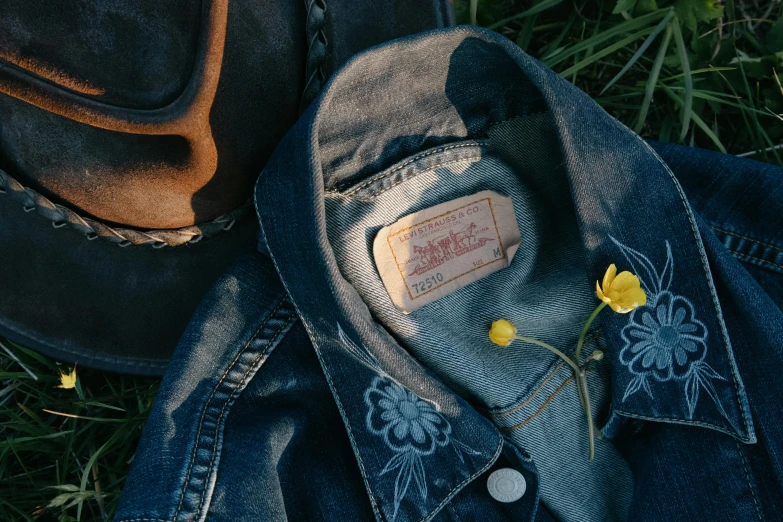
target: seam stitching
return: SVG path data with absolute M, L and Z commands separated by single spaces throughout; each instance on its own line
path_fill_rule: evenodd
M 241 379 L 235 384 L 229 396 L 224 403 L 216 422 L 216 427 L 220 426 L 226 413 L 226 410 L 233 401 L 240 387 L 244 385 L 245 380 L 249 374 L 264 357 L 268 355 L 270 351 L 270 347 L 276 346 L 276 341 L 283 330 L 293 322 L 294 318 L 289 317 L 275 332 L 267 343 L 263 350 L 259 353 L 248 367 Z M 216 456 L 218 452 L 217 448 L 219 440 L 217 434 L 215 434 L 211 457 L 206 476 L 211 476 Z M 208 487 L 203 487 L 200 502 L 195 512 L 197 516 L 200 514 Z
M 382 194 L 403 183 L 421 175 L 432 171 L 438 168 L 457 163 L 481 158 L 481 155 L 477 155 L 473 156 L 467 156 L 467 157 L 450 160 L 439 164 L 433 165 L 409 177 L 406 177 L 396 181 L 387 187 L 379 190 L 367 198 L 367 201 L 372 201 Z M 382 181 L 386 178 L 382 178 L 377 181 Z M 347 196 L 355 194 L 353 193 Z
M 198 450 L 203 424 L 209 405 L 221 384 L 236 364 L 239 359 L 246 351 L 252 342 L 267 323 L 282 305 L 285 300 L 285 297 L 279 301 L 277 305 L 256 330 L 246 343 L 244 347 L 238 352 L 234 359 L 229 365 L 214 388 L 210 396 L 205 403 L 199 422 L 199 427 L 196 436 L 193 450 L 186 478 L 183 484 L 182 495 L 172 522 L 176 522 L 184 501 Z
M 369 496 L 370 503 L 377 520 L 384 520 L 371 489 L 369 483 L 364 465 L 358 453 L 357 444 L 343 407 L 330 376 L 326 370 L 326 366 L 321 355 L 319 346 L 308 323 L 299 309 L 289 289 L 286 281 L 282 274 L 276 258 L 269 243 L 259 207 L 256 205 L 256 213 L 259 223 L 259 229 L 265 245 L 267 245 L 269 256 L 277 272 L 280 276 L 280 280 L 286 292 L 291 298 L 291 303 L 308 335 L 311 341 L 313 348 L 338 409 L 358 465 L 362 479 Z M 254 191 L 258 189 L 261 179 L 259 175 Z
M 363 462 L 358 452 L 358 447 L 354 436 L 343 407 L 330 376 L 320 352 L 320 347 L 310 327 L 308 322 L 300 311 L 293 297 L 291 297 L 291 303 L 308 335 L 313 346 L 316 355 L 339 412 L 347 433 L 352 450 L 357 461 L 362 478 L 369 497 L 371 506 L 377 520 L 384 520 L 372 491 Z M 291 296 L 286 280 L 282 276 L 281 272 L 276 259 L 270 248 L 269 251 L 269 256 L 278 274 L 281 274 L 280 280 L 287 294 Z M 256 212 L 259 222 L 261 235 L 265 244 L 269 245 L 263 221 L 261 217 L 260 209 L 256 205 Z M 255 188 L 257 188 L 261 178 L 259 177 Z
M 471 141 L 437 148 L 415 156 L 392 168 L 388 171 L 383 172 L 363 182 L 359 185 L 343 193 L 346 196 L 350 196 L 364 188 L 378 181 L 383 180 L 413 163 L 439 153 L 455 149 L 469 147 L 486 147 L 486 145 L 476 141 Z
M 671 422 L 677 424 L 692 425 L 710 428 L 736 438 L 737 434 L 723 427 L 718 425 L 700 421 L 687 420 L 679 418 L 661 417 L 655 417 L 638 414 L 621 410 L 617 408 L 613 408 L 615 413 L 631 418 L 656 422 L 660 421 Z M 752 439 L 748 437 L 739 437 L 743 442 L 747 442 Z
M 735 444 L 737 445 L 738 455 L 742 463 L 743 471 L 745 475 L 751 494 L 756 511 L 760 521 L 763 521 L 762 513 L 761 512 L 760 507 L 757 501 L 756 496 L 747 467 L 745 458 L 743 454 L 743 449 L 735 439 Z
M 715 288 L 710 275 L 705 251 L 696 226 L 694 217 L 690 209 L 683 191 L 672 171 L 649 144 L 636 134 L 631 134 L 653 155 L 668 174 L 676 189 L 685 210 L 700 256 L 701 263 L 710 293 L 713 305 L 723 337 L 724 349 L 729 359 L 732 370 L 732 379 L 734 383 L 734 393 L 743 422 L 748 435 L 747 439 L 752 439 L 751 430 L 751 425 L 748 421 L 740 396 L 740 386 L 737 380 L 737 369 L 730 346 L 729 336 L 722 318 Z
M 331 391 L 332 395 L 342 419 L 364 483 L 372 508 L 377 520 L 383 521 L 387 520 L 381 511 L 377 500 L 370 485 L 368 475 L 362 458 L 358 451 L 358 445 L 341 400 L 321 353 L 321 349 L 308 322 L 302 315 L 293 299 L 291 301 L 312 343 L 323 372 Z M 474 479 L 493 465 L 500 454 L 504 441 L 503 437 L 499 435 L 499 444 L 495 453 L 484 467 L 476 473 L 455 487 L 436 509 L 420 522 L 429 522 L 446 502 L 450 500 L 458 489 L 462 487 L 465 483 Z M 260 212 L 256 209 L 261 225 L 260 230 L 265 242 L 267 241 L 263 223 L 260 219 Z M 275 267 L 279 270 L 275 256 L 270 252 L 270 257 Z M 281 277 L 281 282 L 290 296 L 286 281 Z
M 442 508 L 445 504 L 449 502 L 464 485 L 472 481 L 482 474 L 494 464 L 501 453 L 504 443 L 504 438 L 500 435 L 498 447 L 495 452 L 487 463 L 480 469 L 469 477 L 465 479 L 451 490 L 447 496 L 434 508 L 432 512 L 421 519 L 421 522 L 429 522 Z
M 778 268 L 783 269 L 783 265 L 777 264 L 773 262 L 736 251 L 734 250 L 728 249 L 731 253 L 737 256 L 746 258 L 750 260 L 756 261 L 765 265 L 769 265 Z
M 531 391 L 529 396 L 525 399 L 519 398 L 515 399 L 515 403 L 522 400 L 522 404 L 517 404 L 513 406 L 508 406 L 497 413 L 493 413 L 492 408 L 487 408 L 483 410 L 487 415 L 494 417 L 500 417 L 510 415 L 522 408 L 535 398 L 545 384 L 554 377 L 555 374 L 564 366 L 564 362 L 560 361 L 550 369 L 547 375 L 535 389 Z M 583 348 L 589 348 L 594 342 L 598 340 L 601 332 L 600 327 L 595 327 L 585 339 Z M 586 355 L 589 355 L 589 352 L 582 352 Z M 599 349 L 600 347 L 595 348 Z
M 434 154 L 457 148 L 474 146 L 482 148 L 488 147 L 488 144 L 475 139 L 467 142 L 437 148 L 417 155 L 392 168 L 391 170 L 384 172 L 363 182 L 359 185 L 341 194 L 349 197 L 367 186 L 372 184 L 377 181 L 383 180 L 413 163 Z M 496 126 L 511 121 L 541 114 L 548 113 L 548 109 L 537 112 L 515 116 L 491 124 L 487 129 L 487 134 Z M 446 165 L 442 164 L 427 168 L 425 172 Z M 457 161 L 474 159 L 481 156 L 467 157 Z M 396 185 L 392 185 L 386 189 L 391 188 Z
M 315 341 L 315 337 L 309 326 L 308 322 L 303 319 L 301 320 L 315 348 L 315 351 L 321 365 L 323 373 L 327 381 L 349 437 L 354 455 L 358 463 L 373 510 L 379 520 L 386 520 L 386 518 L 381 512 L 377 501 L 370 486 L 368 475 L 361 457 L 358 451 L 358 445 L 354 436 L 352 427 L 348 419 L 346 412 L 326 364 L 322 357 L 320 345 Z
M 562 361 L 556 365 L 545 378 L 533 391 L 530 396 L 521 403 L 509 410 L 496 413 L 488 413 L 492 417 L 502 417 L 510 415 L 518 411 L 528 405 L 540 392 L 543 388 L 557 373 L 566 363 Z
M 540 415 L 549 404 L 559 393 L 563 391 L 568 384 L 574 380 L 574 376 L 571 374 L 551 395 L 550 394 L 541 406 L 532 415 L 520 422 L 512 426 L 506 427 L 501 427 L 500 429 L 510 432 L 522 427 Z
M 749 237 L 726 230 L 714 225 L 710 225 L 711 228 L 719 232 L 734 236 L 751 242 L 760 245 L 771 248 L 783 253 L 783 248 L 778 247 L 774 245 L 757 240 Z

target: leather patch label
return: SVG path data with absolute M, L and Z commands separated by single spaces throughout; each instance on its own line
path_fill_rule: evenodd
M 511 199 L 491 191 L 483 191 L 476 194 L 459 198 L 406 216 L 379 231 L 374 242 L 374 258 L 382 280 L 394 304 L 404 313 L 409 313 L 509 265 L 520 243 L 520 236 Z

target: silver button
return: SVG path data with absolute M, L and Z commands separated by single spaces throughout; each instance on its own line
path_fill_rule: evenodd
M 488 477 L 487 487 L 490 494 L 494 499 L 500 502 L 507 503 L 513 502 L 520 499 L 524 494 L 526 490 L 526 482 L 524 476 L 516 470 L 509 468 L 504 468 L 495 471 Z

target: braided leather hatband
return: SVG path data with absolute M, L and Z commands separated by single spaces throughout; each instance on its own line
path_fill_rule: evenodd
M 196 243 L 202 239 L 214 236 L 220 232 L 230 230 L 239 218 L 250 210 L 253 204 L 249 201 L 233 211 L 208 222 L 176 229 L 169 229 L 145 231 L 125 228 L 113 228 L 90 218 L 82 217 L 70 209 L 55 203 L 32 189 L 25 187 L 5 172 L 0 169 L 0 195 L 5 195 L 22 204 L 25 212 L 35 212 L 49 220 L 55 228 L 68 227 L 83 233 L 88 240 L 99 239 L 112 242 L 121 247 L 133 245 L 150 245 L 154 248 Z

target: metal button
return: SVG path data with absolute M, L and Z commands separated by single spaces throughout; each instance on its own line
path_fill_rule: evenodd
M 526 490 L 526 482 L 524 476 L 516 470 L 509 468 L 502 468 L 491 473 L 488 479 L 487 486 L 489 492 L 492 497 L 499 502 L 508 503 L 518 500 L 523 496 Z

